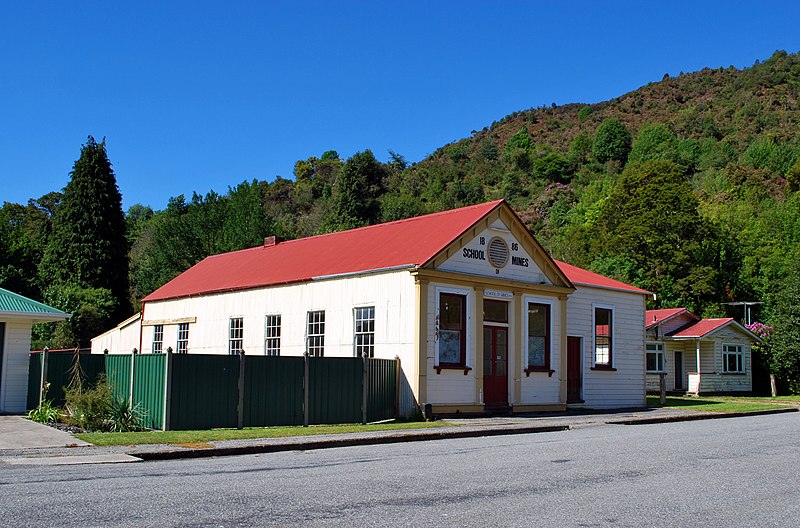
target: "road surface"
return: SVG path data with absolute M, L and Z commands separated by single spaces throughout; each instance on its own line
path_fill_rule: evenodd
M 5 466 L 0 469 L 0 527 L 124 527 L 367 526 L 463 526 L 656 527 L 800 526 L 800 413 L 780 415 L 640 426 L 601 425 L 561 432 L 357 447 L 234 457 L 111 465 L 57 466 Z

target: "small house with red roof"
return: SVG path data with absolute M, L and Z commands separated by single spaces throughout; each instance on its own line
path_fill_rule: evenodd
M 21 413 L 26 410 L 27 398 L 31 336 L 32 325 L 37 323 L 63 321 L 71 317 L 70 314 L 5 289 L 0 288 L 0 413 Z
M 671 392 L 708 393 L 731 393 L 752 391 L 751 351 L 753 344 L 762 340 L 732 318 L 711 318 L 703 319 L 683 308 L 648 310 L 646 314 L 646 358 L 647 388 L 651 391 L 659 391 L 659 373 L 666 373 L 666 389 Z
M 289 241 L 266 239 L 264 246 L 208 257 L 143 299 L 140 320 L 127 323 L 139 325 L 141 353 L 161 353 L 169 346 L 178 353 L 298 355 L 400 358 L 402 371 L 401 409 L 404 416 L 429 403 L 434 413 L 469 413 L 496 410 L 523 412 L 566 409 L 568 405 L 601 408 L 643 407 L 645 403 L 644 347 L 645 290 L 552 259 L 504 200 L 498 201 L 372 226 Z M 131 350 L 109 350 L 113 353 L 127 353 Z

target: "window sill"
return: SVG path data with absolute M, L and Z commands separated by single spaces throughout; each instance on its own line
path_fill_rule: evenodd
M 469 366 L 457 365 L 435 365 L 434 368 L 436 371 L 436 375 L 441 374 L 441 370 L 463 370 L 464 375 L 466 375 L 473 369 Z
M 660 371 L 648 371 L 650 370 L 646 371 L 646 374 L 657 375 L 663 374 L 667 374 L 667 371 L 664 370 Z
M 597 371 L 617 371 L 617 369 L 611 366 L 598 365 L 594 365 L 590 370 Z
M 722 372 L 721 375 L 728 376 L 744 376 L 748 373 L 744 372 Z
M 536 372 L 547 373 L 549 377 L 553 377 L 552 376 L 555 371 L 546 367 L 529 367 L 523 370 L 528 378 L 532 372 Z

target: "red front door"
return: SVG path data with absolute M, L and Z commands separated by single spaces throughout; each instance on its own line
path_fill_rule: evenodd
M 508 327 L 484 326 L 484 402 L 487 407 L 508 407 Z
M 582 382 L 581 355 L 581 337 L 568 336 L 567 341 L 567 403 L 576 403 L 581 402 Z

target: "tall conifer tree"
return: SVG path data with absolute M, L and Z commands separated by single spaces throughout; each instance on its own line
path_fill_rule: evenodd
M 130 309 L 128 277 L 128 246 L 126 238 L 126 225 L 121 203 L 121 196 L 112 167 L 107 155 L 105 139 L 99 143 L 90 135 L 86 144 L 82 146 L 80 158 L 74 163 L 70 181 L 64 189 L 63 200 L 55 213 L 53 228 L 40 269 L 43 282 L 56 288 L 67 285 L 84 289 L 105 289 L 110 291 L 117 305 L 112 317 L 117 318 L 127 316 Z

